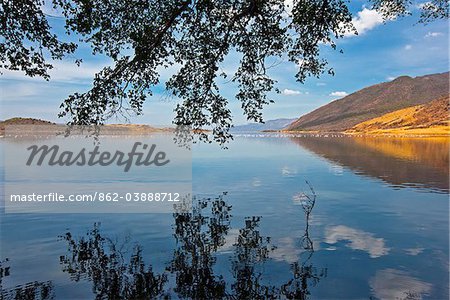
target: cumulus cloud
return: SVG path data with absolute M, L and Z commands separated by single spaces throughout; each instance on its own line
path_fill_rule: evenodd
M 357 12 L 356 16 L 353 17 L 352 22 L 359 35 L 361 35 L 381 24 L 384 22 L 383 16 L 375 10 L 370 9 L 363 7 L 361 11 Z M 294 0 L 285 0 L 284 2 L 287 16 L 291 15 L 294 4 Z M 355 36 L 355 33 L 353 31 L 348 31 L 343 35 L 347 37 Z
M 383 23 L 383 18 L 381 14 L 375 10 L 372 10 L 364 7 L 364 8 L 356 14 L 358 15 L 354 17 L 352 21 L 354 26 L 357 31 L 359 35 L 363 34 L 379 25 Z M 344 35 L 348 37 L 352 36 L 356 35 L 352 32 L 348 32 Z
M 393 76 L 388 76 L 386 79 L 386 80 L 391 81 L 392 81 L 397 78 Z
M 284 89 L 281 93 L 284 95 L 291 96 L 296 95 L 300 95 L 301 93 L 300 91 L 296 90 L 288 89 Z
M 407 50 L 411 50 L 412 49 L 412 45 L 409 44 L 405 46 L 404 49 Z
M 425 38 L 431 38 L 438 37 L 443 35 L 443 33 L 439 32 L 428 32 L 425 36 Z
M 338 97 L 344 97 L 348 95 L 348 93 L 344 91 L 337 91 L 330 93 L 329 96 Z
M 348 247 L 355 250 L 361 250 L 367 252 L 371 258 L 375 258 L 387 255 L 390 249 L 386 247 L 385 242 L 383 238 L 377 238 L 371 233 L 341 225 L 337 226 L 331 227 L 326 230 L 326 243 L 331 244 L 335 244 L 339 241 L 349 241 Z

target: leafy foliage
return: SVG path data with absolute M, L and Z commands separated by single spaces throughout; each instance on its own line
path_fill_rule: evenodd
M 2 38 L 0 45 L 0 67 L 11 70 L 21 70 L 28 76 L 40 76 L 49 79 L 48 70 L 52 68 L 51 64 L 47 62 L 47 58 L 56 59 L 61 59 L 67 54 L 74 52 L 77 46 L 73 43 L 67 43 L 60 41 L 58 37 L 52 32 L 47 19 L 42 10 L 40 1 L 11 1 L 5 0 L 0 3 L 0 31 Z
M 221 65 L 230 53 L 237 53 L 240 57 L 239 67 L 230 79 L 238 85 L 236 99 L 240 101 L 244 113 L 250 121 L 263 122 L 262 109 L 274 100 L 268 98 L 268 93 L 275 89 L 276 82 L 268 74 L 269 60 L 286 58 L 300 66 L 295 78 L 301 83 L 309 76 L 319 76 L 324 72 L 333 73 L 326 60 L 320 56 L 321 45 L 327 45 L 336 50 L 336 39 L 342 38 L 347 31 L 355 31 L 347 0 L 295 0 L 290 8 L 281 0 L 169 0 L 165 1 L 149 0 L 88 0 L 3 0 L 0 5 L 0 17 L 2 41 L 0 45 L 0 58 L 2 69 L 20 70 L 29 76 L 40 76 L 49 79 L 48 71 L 52 66 L 48 59 L 60 59 L 76 50 L 76 44 L 64 42 L 53 33 L 42 7 L 50 4 L 62 13 L 67 33 L 75 33 L 80 40 L 91 45 L 93 54 L 102 54 L 111 58 L 114 63 L 96 74 L 91 89 L 86 92 L 73 94 L 62 103 L 60 117 L 70 116 L 72 125 L 101 124 L 110 117 L 117 115 L 141 114 L 145 99 L 152 95 L 152 88 L 160 82 L 160 69 L 172 67 L 179 70 L 165 84 L 169 93 L 182 101 L 175 108 L 175 125 L 189 125 L 195 130 L 211 128 L 215 142 L 224 143 L 231 137 L 229 130 L 233 121 L 227 100 L 217 81 L 230 75 L 221 71 Z M 372 0 L 370 4 L 387 18 L 408 14 L 408 7 L 412 4 L 410 0 Z M 448 18 L 449 1 L 433 0 L 422 6 L 422 22 L 442 18 Z M 202 139 L 207 139 L 207 134 L 201 134 Z

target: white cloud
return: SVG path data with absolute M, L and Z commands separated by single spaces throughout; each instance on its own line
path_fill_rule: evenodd
M 375 10 L 372 10 L 364 7 L 363 10 L 358 12 L 356 17 L 353 18 L 353 24 L 359 35 L 361 35 L 370 30 L 383 23 L 383 18 L 381 14 Z M 344 35 L 348 37 L 352 36 L 356 35 L 352 32 L 348 32 Z
M 322 82 L 319 82 L 315 85 L 320 86 L 326 86 L 326 83 Z
M 344 97 L 348 95 L 348 93 L 344 91 L 337 91 L 330 93 L 329 96 L 338 97 Z
M 372 290 L 376 297 L 380 299 L 410 299 L 410 296 L 415 299 L 422 299 L 424 295 L 428 295 L 432 288 L 431 284 L 410 276 L 406 272 L 394 269 L 385 269 L 376 272 L 376 275 L 370 279 L 369 283 Z
M 4 84 L 2 87 L 2 99 L 7 100 L 13 100 L 20 99 L 25 97 L 29 97 L 39 95 L 39 94 L 42 90 L 43 89 L 39 89 L 39 86 L 35 84 L 31 84 L 24 82 L 18 82 L 20 83 L 16 83 Z
M 80 79 L 88 79 L 92 80 L 95 74 L 103 69 L 107 64 L 95 64 L 83 63 L 79 67 L 72 63 L 56 63 L 53 70 L 50 73 L 53 79 L 59 81 L 66 81 Z
M 288 89 L 284 89 L 281 93 L 284 95 L 291 96 L 296 95 L 300 95 L 301 93 L 300 91 L 296 90 Z
M 54 68 L 49 71 L 50 81 L 55 82 L 67 82 L 92 81 L 96 73 L 103 69 L 107 64 L 105 63 L 83 63 L 78 67 L 74 62 L 64 61 L 55 61 L 50 63 L 52 63 Z M 31 77 L 25 76 L 23 72 L 17 71 L 4 70 L 4 79 L 28 80 L 37 81 L 43 81 L 43 79 L 39 77 Z
M 425 38 L 429 38 L 438 37 L 443 35 L 443 33 L 439 32 L 428 32 L 425 36 Z
M 388 76 L 386 79 L 386 80 L 391 81 L 395 80 L 397 78 L 393 76 Z
M 63 17 L 63 16 L 62 12 L 58 9 L 55 9 L 52 4 L 51 1 L 45 1 L 41 6 L 41 8 L 44 14 L 51 17 Z
M 409 44 L 405 46 L 404 49 L 407 50 L 411 50 L 412 49 L 412 45 Z
M 341 225 L 337 226 L 331 227 L 326 230 L 326 243 L 331 244 L 335 244 L 339 241 L 349 241 L 348 247 L 352 249 L 365 251 L 369 254 L 371 258 L 376 258 L 385 255 L 387 255 L 390 249 L 386 247 L 385 242 L 383 238 L 375 238 L 373 234 L 371 233 Z

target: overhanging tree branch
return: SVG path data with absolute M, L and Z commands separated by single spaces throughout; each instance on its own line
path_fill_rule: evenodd
M 244 113 L 250 121 L 263 122 L 262 109 L 273 100 L 267 97 L 275 88 L 276 82 L 267 73 L 266 61 L 274 57 L 283 58 L 287 55 L 289 61 L 300 64 L 295 78 L 302 83 L 310 76 L 319 76 L 325 72 L 334 73 L 321 54 L 321 49 L 327 46 L 337 50 L 336 40 L 343 37 L 349 31 L 354 31 L 351 14 L 346 0 L 293 0 L 293 8 L 287 9 L 284 0 L 108 0 L 44 0 L 44 4 L 53 6 L 61 12 L 67 33 L 75 33 L 80 40 L 91 45 L 93 54 L 102 54 L 111 58 L 114 63 L 96 74 L 92 86 L 88 91 L 71 95 L 62 103 L 60 117 L 69 117 L 69 124 L 100 124 L 123 111 L 141 114 L 144 102 L 152 93 L 152 88 L 160 83 L 159 67 L 167 68 L 177 63 L 181 68 L 166 82 L 166 87 L 171 94 L 179 98 L 180 102 L 175 109 L 175 124 L 189 124 L 195 129 L 212 129 L 214 141 L 222 144 L 231 138 L 229 131 L 232 121 L 227 99 L 223 96 L 218 79 L 227 75 L 217 72 L 220 65 L 231 52 L 240 56 L 239 67 L 231 77 L 238 87 L 235 97 L 240 102 Z M 5 0 L 0 3 L 0 31 L 3 38 L 0 44 L 0 65 L 2 69 L 23 71 L 27 76 L 39 76 L 49 79 L 48 71 L 52 66 L 48 59 L 61 59 L 75 52 L 77 44 L 63 41 L 53 31 L 43 11 L 42 0 Z M 411 0 L 371 0 L 366 3 L 383 14 L 386 19 L 407 15 L 412 4 Z M 449 1 L 432 0 L 421 6 L 421 23 L 449 17 Z M 200 138 L 209 139 L 204 133 Z

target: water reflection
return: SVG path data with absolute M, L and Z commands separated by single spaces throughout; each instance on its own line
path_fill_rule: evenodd
M 51 281 L 47 281 L 43 282 L 34 281 L 23 285 L 16 286 L 15 288 L 6 290 L 2 289 L 1 294 L 1 300 L 8 300 L 12 299 L 19 300 L 31 300 L 35 299 L 46 300 L 55 299 L 54 290 L 53 292 L 54 287 Z
M 327 268 L 317 268 L 312 264 L 311 259 L 314 252 L 314 244 L 310 237 L 309 230 L 310 216 L 316 201 L 316 194 L 309 182 L 306 182 L 309 188 L 309 192 L 303 192 L 298 195 L 298 200 L 301 205 L 305 215 L 305 228 L 304 233 L 300 240 L 303 250 L 302 255 L 305 254 L 305 257 L 291 266 L 293 277 L 287 283 L 282 286 L 282 295 L 289 299 L 307 299 L 311 295 L 310 288 L 316 286 L 322 278 L 327 276 Z
M 215 274 L 213 268 L 217 258 L 212 255 L 225 243 L 225 238 L 230 228 L 230 213 L 231 207 L 223 200 L 224 194 L 215 199 L 202 199 L 195 203 L 192 212 L 186 213 L 175 213 L 173 216 L 175 220 L 174 236 L 177 242 L 177 247 L 174 251 L 172 260 L 167 269 L 168 272 L 175 274 L 176 280 L 175 292 L 182 298 L 207 299 L 214 299 L 223 298 L 226 294 L 225 290 L 226 286 L 224 279 L 220 276 Z
M 97 299 L 136 299 L 153 298 L 162 294 L 164 285 L 168 277 L 164 274 L 155 274 L 152 270 L 151 266 L 146 266 L 142 256 L 142 249 L 140 245 L 135 245 L 129 254 L 127 250 L 128 244 L 127 238 L 121 245 L 107 237 L 102 236 L 99 225 L 96 223 L 90 231 L 85 236 L 75 240 L 69 231 L 61 238 L 68 243 L 68 255 L 59 257 L 63 272 L 69 273 L 70 279 L 77 282 L 81 279 L 88 278 L 93 284 L 93 290 Z
M 239 235 L 235 244 L 235 249 L 232 261 L 232 268 L 235 281 L 232 285 L 233 295 L 238 299 L 270 299 L 275 298 L 277 291 L 275 287 L 269 285 L 265 285 L 261 280 L 263 273 L 261 266 L 269 257 L 269 253 L 275 249 L 275 246 L 271 244 L 270 238 L 262 236 L 258 230 L 260 217 L 250 217 L 245 220 L 245 227 L 239 231 Z
M 341 225 L 340 225 L 327 228 L 326 233 L 325 242 L 329 244 L 335 244 L 341 241 L 349 241 L 348 247 L 355 250 L 360 250 L 365 251 L 369 254 L 371 258 L 377 258 L 388 254 L 390 250 L 385 244 L 385 240 L 382 238 L 377 238 L 371 233 Z
M 271 254 L 276 248 L 270 237 L 263 236 L 260 232 L 259 227 L 262 220 L 260 216 L 251 216 L 244 219 L 244 227 L 238 230 L 229 259 L 232 279 L 226 280 L 226 274 L 221 274 L 214 268 L 219 250 L 227 242 L 227 236 L 231 230 L 231 207 L 225 199 L 225 194 L 213 199 L 202 199 L 194 201 L 192 212 L 174 212 L 174 236 L 176 243 L 171 260 L 160 274 L 152 270 L 151 264 L 146 264 L 142 255 L 142 247 L 138 244 L 130 248 L 131 239 L 126 238 L 120 243 L 102 235 L 99 223 L 95 225 L 85 236 L 74 238 L 70 231 L 60 238 L 67 243 L 68 249 L 67 254 L 60 257 L 61 268 L 75 282 L 86 279 L 92 282 L 96 299 L 143 299 L 176 296 L 181 298 L 200 299 L 276 299 L 282 297 L 290 299 L 307 299 L 311 293 L 310 289 L 326 276 L 326 269 L 314 267 L 311 260 L 314 251 L 313 244 L 309 235 L 309 216 L 314 206 L 316 196 L 312 188 L 310 194 L 305 193 L 302 206 L 305 214 L 306 224 L 304 234 L 299 241 L 304 251 L 291 266 L 292 275 L 289 280 L 278 286 L 264 280 L 265 271 L 264 264 L 271 258 Z M 175 281 L 173 289 L 170 283 L 171 279 Z
M 305 136 L 303 137 L 290 137 L 292 141 L 302 147 L 340 166 L 347 167 L 357 173 L 380 179 L 396 187 L 403 187 L 408 186 L 431 189 L 437 192 L 449 193 L 449 154 L 450 138 L 430 138 L 426 139 L 414 138 L 363 137 L 325 137 Z
M 0 287 L 2 282 L 2 281 L 4 277 L 6 277 L 10 275 L 10 267 L 8 265 L 9 259 L 7 258 L 2 261 L 0 261 Z
M 392 269 L 386 269 L 377 271 L 376 275 L 370 280 L 370 286 L 375 296 L 379 299 L 409 299 L 407 300 L 421 299 L 431 291 L 432 285 L 411 276 L 407 273 L 403 271 Z
M 9 259 L 7 258 L 0 262 L 0 300 L 9 300 L 16 299 L 14 300 L 25 299 L 29 300 L 36 299 L 47 300 L 54 299 L 54 293 L 53 291 L 54 287 L 52 281 L 46 281 L 42 282 L 36 281 L 30 282 L 22 285 L 18 285 L 11 289 L 4 289 L 2 285 L 2 281 L 4 277 L 10 276 L 11 270 L 9 264 Z

